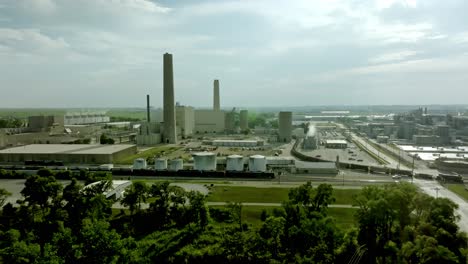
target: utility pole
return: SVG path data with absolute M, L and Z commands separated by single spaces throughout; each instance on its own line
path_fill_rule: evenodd
M 414 174 L 415 160 L 415 155 L 413 155 L 412 158 L 413 158 L 412 163 L 412 176 L 411 174 L 412 178 L 411 177 L 412 180 L 412 184 L 413 182 Z

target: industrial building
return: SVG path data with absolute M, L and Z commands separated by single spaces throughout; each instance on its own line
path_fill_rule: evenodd
M 182 106 L 178 105 L 177 107 L 176 105 L 176 122 L 178 135 L 179 135 L 183 138 L 185 138 L 193 135 L 195 127 L 195 112 L 193 107 L 186 106 Z
M 297 161 L 295 165 L 295 168 L 294 173 L 299 174 L 308 174 L 335 175 L 338 173 L 338 170 L 335 162 L 303 162 Z
M 92 111 L 88 112 L 81 112 L 69 113 L 65 114 L 64 119 L 64 124 L 67 125 L 79 125 L 90 124 L 103 123 L 110 122 L 110 117 L 105 114 L 107 113 L 103 112 L 95 111 Z
M 28 119 L 28 127 L 29 132 L 53 132 L 54 128 L 58 128 L 58 132 L 62 132 L 63 134 L 64 124 L 64 117 L 62 116 L 29 116 Z
M 290 142 L 292 138 L 292 112 L 279 112 L 279 132 L 278 134 L 279 140 L 277 141 L 282 142 Z
M 29 145 L 0 150 L 0 162 L 9 163 L 17 163 L 27 161 L 54 160 L 63 161 L 64 163 L 79 164 L 108 164 L 113 163 L 117 160 L 124 157 L 135 154 L 137 150 L 135 145 L 100 145 L 78 144 L 34 144 Z
M 215 146 L 234 147 L 253 147 L 262 146 L 264 145 L 264 141 L 260 140 L 235 140 L 222 139 L 218 140 L 215 140 L 211 141 L 211 145 Z
M 219 133 L 224 132 L 225 128 L 225 113 L 221 111 L 216 111 L 204 109 L 196 109 L 195 112 L 195 133 Z
M 346 149 L 348 144 L 346 140 L 338 140 L 334 139 L 332 140 L 325 140 L 325 146 L 326 148 L 337 149 Z

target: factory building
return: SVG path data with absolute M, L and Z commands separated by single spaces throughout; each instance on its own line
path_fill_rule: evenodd
M 413 138 L 414 144 L 418 146 L 432 146 L 439 145 L 440 140 L 438 136 L 432 135 L 414 135 Z
M 28 127 L 30 132 L 47 132 L 52 131 L 56 128 L 62 131 L 63 133 L 64 123 L 64 117 L 62 116 L 29 116 L 28 119 Z
M 35 161 L 54 160 L 63 161 L 64 163 L 79 164 L 106 164 L 113 163 L 119 159 L 136 153 L 136 145 L 100 145 L 78 144 L 33 144 L 24 146 L 0 150 L 0 162 L 13 163 L 23 162 L 29 160 Z
M 174 88 L 173 62 L 172 54 L 165 53 L 163 57 L 163 101 L 164 120 L 163 139 L 164 143 L 177 144 L 176 125 L 175 105 Z
M 240 128 L 243 132 L 244 131 L 249 129 L 248 124 L 248 110 L 241 110 L 240 113 Z
M 195 112 L 193 107 L 185 106 L 176 106 L 176 122 L 178 131 L 178 135 L 179 135 L 183 138 L 185 138 L 193 135 L 195 127 Z
M 279 138 L 278 142 L 290 142 L 292 138 L 292 112 L 279 112 Z
M 222 139 L 218 140 L 215 140 L 211 141 L 211 145 L 215 146 L 234 147 L 255 147 L 262 146 L 264 145 L 264 141 L 260 140 L 229 140 Z
M 225 115 L 225 128 L 226 132 L 230 133 L 234 133 L 235 131 L 235 116 L 236 116 L 234 111 L 230 111 L 232 112 L 226 112 Z
M 440 142 L 440 144 L 444 145 L 449 144 L 451 140 L 450 137 L 450 127 L 445 125 L 441 125 L 436 127 L 436 134 L 439 138 Z
M 326 148 L 337 149 L 346 149 L 347 147 L 347 141 L 345 140 L 325 140 L 325 146 Z
M 219 133 L 224 132 L 225 128 L 225 113 L 221 111 L 216 111 L 204 109 L 195 110 L 195 133 Z
M 101 112 L 97 111 L 99 112 L 83 112 L 69 113 L 65 114 L 64 119 L 64 125 L 79 125 L 88 124 L 105 123 L 110 122 L 110 118 L 111 117 L 107 116 L 105 112 Z

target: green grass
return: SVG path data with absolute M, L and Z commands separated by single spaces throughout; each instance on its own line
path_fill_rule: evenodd
M 246 202 L 269 203 L 280 203 L 288 199 L 289 188 L 279 188 L 275 187 L 271 188 L 239 187 L 229 186 L 216 186 L 212 188 L 207 200 L 211 202 Z M 361 190 L 355 189 L 334 189 L 333 194 L 335 198 L 335 204 L 352 204 L 353 196 Z
M 351 228 L 357 225 L 354 216 L 357 209 L 351 208 L 328 208 L 328 215 L 334 218 L 336 222 L 337 226 L 343 230 Z M 250 206 L 242 206 L 242 219 L 243 223 L 246 223 L 258 228 L 263 224 L 260 217 L 263 209 L 265 209 L 269 215 L 272 215 L 272 212 L 275 207 Z M 219 207 L 218 205 L 214 207 Z
M 468 191 L 465 186 L 464 184 L 448 184 L 446 185 L 445 185 L 449 190 L 455 193 L 459 196 L 468 201 Z
M 138 158 L 143 158 L 147 159 L 149 157 L 154 157 L 160 155 L 164 152 L 165 155 L 169 154 L 181 148 L 179 147 L 160 146 L 162 147 L 157 147 L 138 153 L 134 155 L 128 156 L 122 159 L 117 160 L 115 163 L 118 164 L 133 164 L 133 161 Z

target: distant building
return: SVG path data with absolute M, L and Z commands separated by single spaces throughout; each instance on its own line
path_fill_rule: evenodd
M 65 114 L 64 119 L 64 124 L 67 125 L 79 125 L 88 124 L 105 123 L 110 122 L 110 117 L 105 114 L 105 112 L 77 112 L 75 113 L 69 113 Z
M 222 111 L 218 111 L 203 109 L 195 110 L 195 133 L 219 133 L 224 132 L 225 128 L 225 113 Z
M 325 146 L 326 148 L 339 149 L 346 149 L 348 144 L 346 140 L 325 140 Z
M 279 135 L 278 133 L 279 142 L 290 142 L 292 138 L 292 112 L 279 112 Z
M 178 131 L 178 134 L 183 138 L 185 138 L 193 135 L 195 127 L 195 111 L 193 107 L 185 106 L 176 106 L 176 123 Z

